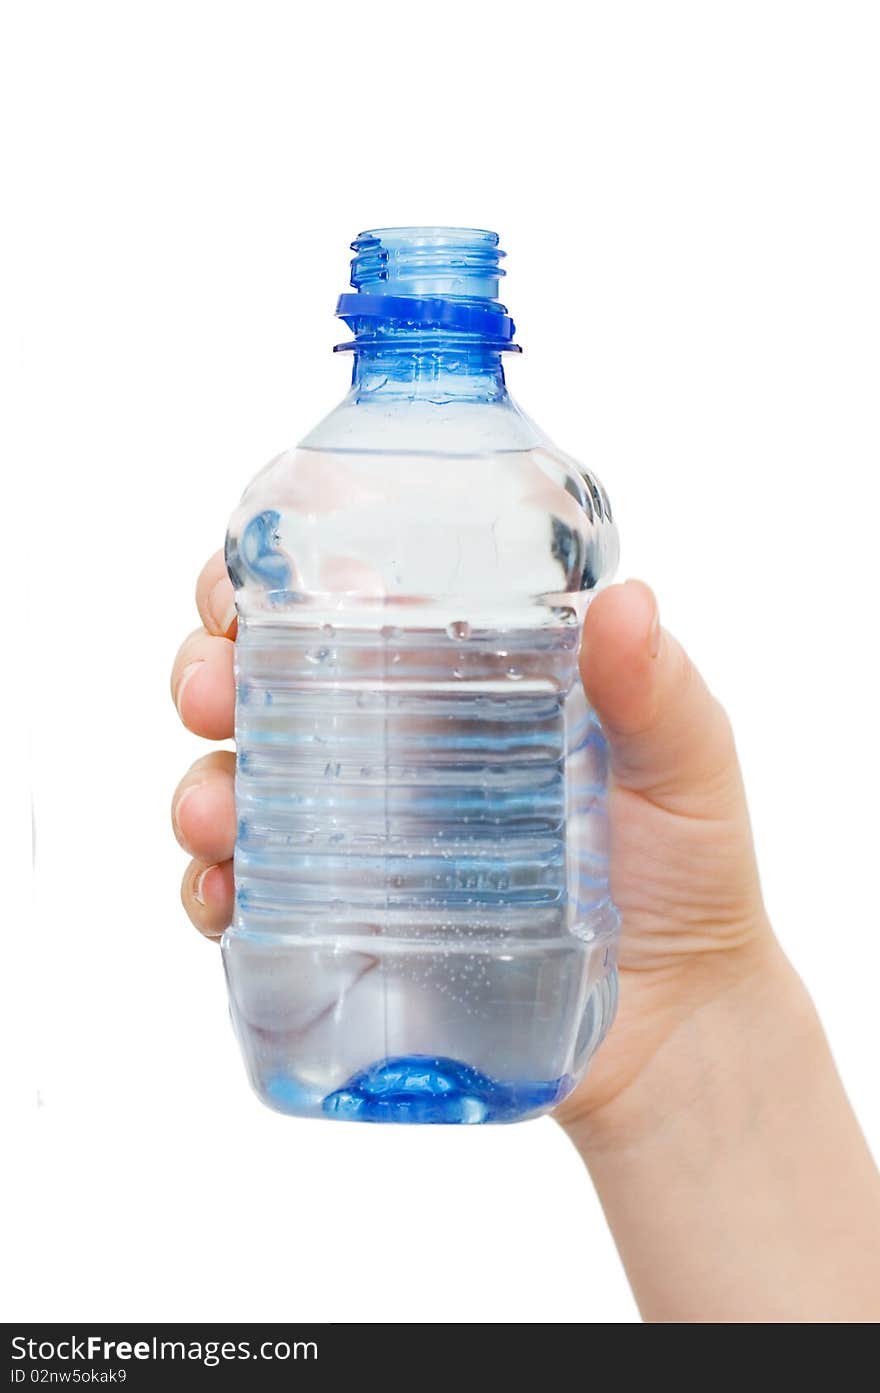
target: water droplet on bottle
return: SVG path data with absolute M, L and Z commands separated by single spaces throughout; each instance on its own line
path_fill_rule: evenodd
M 453 676 L 457 679 L 462 679 L 464 676 L 463 670 L 456 666 L 453 670 Z
M 446 632 L 449 637 L 454 640 L 467 640 L 471 634 L 471 627 L 468 621 L 464 620 L 456 620 L 447 625 Z
M 333 625 L 329 623 L 326 623 L 321 626 L 321 632 L 328 637 L 332 637 L 335 633 L 335 629 Z
M 308 651 L 305 656 L 307 661 L 313 664 L 320 664 L 326 662 L 330 656 L 331 650 L 325 647 Z
M 507 676 L 509 680 L 516 681 L 521 680 L 523 676 L 522 670 L 512 666 L 507 669 Z

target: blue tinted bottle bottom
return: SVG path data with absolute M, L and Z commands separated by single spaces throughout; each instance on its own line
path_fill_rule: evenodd
M 265 1082 L 269 1102 L 281 1111 L 355 1121 L 424 1124 L 467 1124 L 513 1122 L 549 1109 L 567 1095 L 574 1081 L 567 1075 L 548 1081 L 501 1082 L 466 1064 L 440 1056 L 414 1055 L 385 1058 L 351 1077 L 344 1085 L 321 1099 L 287 1076 L 276 1075 Z

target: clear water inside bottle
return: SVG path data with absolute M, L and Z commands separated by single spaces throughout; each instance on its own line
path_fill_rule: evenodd
M 337 447 L 281 455 L 252 484 L 231 524 L 227 552 L 238 603 L 236 917 L 223 942 L 233 1015 L 253 1083 L 267 1104 L 293 1114 L 368 1121 L 480 1123 L 517 1120 L 549 1109 L 571 1090 L 606 1031 L 614 1012 L 617 915 L 609 896 L 607 850 L 607 749 L 577 674 L 581 624 L 590 591 L 613 564 L 617 544 L 605 495 L 591 477 L 550 446 L 471 453 Z

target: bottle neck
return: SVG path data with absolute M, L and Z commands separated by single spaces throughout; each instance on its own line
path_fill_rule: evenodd
M 428 344 L 424 339 L 407 344 L 400 337 L 393 342 L 366 344 L 357 340 L 353 346 L 352 393 L 357 401 L 374 401 L 378 399 L 465 401 L 485 403 L 502 402 L 507 396 L 502 355 L 497 349 L 476 342 L 462 343 L 436 341 Z

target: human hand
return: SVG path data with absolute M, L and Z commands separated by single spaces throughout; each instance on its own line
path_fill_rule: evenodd
M 654 595 L 643 583 L 631 581 L 598 594 L 587 614 L 580 662 L 585 689 L 605 728 L 611 752 L 611 890 L 622 915 L 620 1016 L 581 1084 L 555 1113 L 587 1162 L 644 1316 L 661 1320 L 876 1320 L 880 1303 L 880 1209 L 876 1171 L 846 1099 L 809 998 L 775 941 L 763 907 L 739 767 L 728 719 L 674 638 L 661 629 Z M 176 836 L 192 858 L 183 878 L 182 903 L 199 931 L 219 941 L 233 908 L 234 754 L 219 750 L 195 762 L 175 791 L 172 813 Z M 233 735 L 235 609 L 222 554 L 217 552 L 198 578 L 197 603 L 203 626 L 184 642 L 174 664 L 171 693 L 189 730 L 217 742 Z

